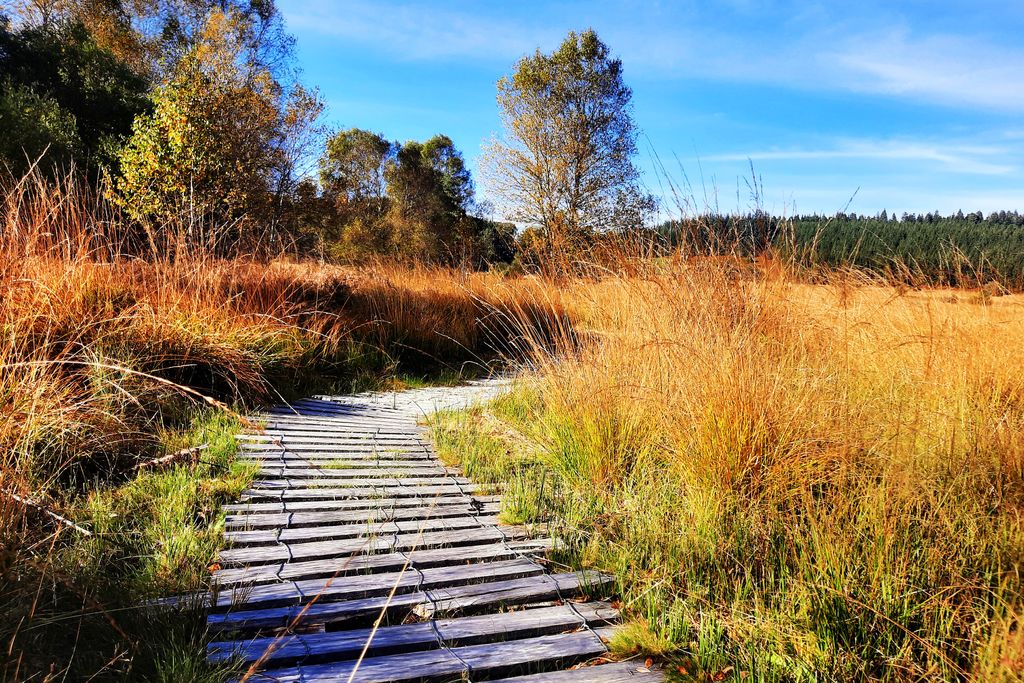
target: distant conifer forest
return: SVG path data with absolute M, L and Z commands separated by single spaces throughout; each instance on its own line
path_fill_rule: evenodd
M 676 247 L 685 243 L 710 251 L 738 251 L 745 254 L 758 253 L 769 247 L 808 263 L 835 266 L 849 266 L 899 276 L 912 281 L 943 285 L 966 286 L 995 282 L 1016 290 L 1024 288 L 1024 215 L 1015 211 L 958 213 L 944 216 L 937 212 L 895 215 L 884 211 L 875 216 L 841 213 L 831 216 L 813 214 L 782 218 L 756 211 L 740 215 L 707 215 L 689 219 L 664 222 L 654 229 L 668 247 Z

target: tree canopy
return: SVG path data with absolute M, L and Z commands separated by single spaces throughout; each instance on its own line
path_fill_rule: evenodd
M 388 165 L 392 163 L 397 150 L 395 144 L 385 139 L 382 135 L 359 129 L 353 128 L 335 134 L 328 139 L 325 150 L 319 161 L 319 176 L 322 187 L 336 202 L 340 213 L 355 211 L 381 218 L 387 210 L 386 174 Z
M 497 99 L 505 135 L 491 143 L 486 164 L 491 188 L 503 203 L 504 212 L 509 219 L 541 228 L 549 239 L 574 241 L 594 231 L 615 228 L 618 220 L 642 221 L 654 201 L 638 187 L 639 174 L 633 162 L 637 137 L 631 110 L 631 90 L 623 81 L 621 60 L 612 58 L 610 50 L 591 29 L 580 33 L 570 32 L 559 48 L 551 54 L 537 53 L 521 58 L 511 75 L 499 79 Z
M 337 247 L 337 255 L 346 258 L 383 256 L 440 263 L 481 263 L 507 256 L 508 231 L 477 215 L 474 186 L 463 156 L 449 136 L 437 135 L 425 141 L 390 142 L 383 135 L 360 129 L 349 129 L 337 133 L 329 139 L 319 163 L 321 184 L 325 198 L 333 211 L 321 230 Z
M 84 26 L 98 46 L 117 57 L 120 61 L 153 82 L 167 81 L 180 60 L 201 39 L 211 12 L 216 11 L 243 17 L 250 30 L 236 35 L 239 50 L 247 53 L 249 62 L 271 73 L 279 80 L 289 80 L 285 74 L 290 68 L 294 39 L 286 33 L 280 14 L 273 0 L 12 0 L 13 15 L 26 25 L 48 28 L 69 22 L 77 22 Z
M 14 174 L 22 174 L 30 163 L 40 160 L 44 171 L 50 172 L 73 161 L 93 170 L 110 165 L 115 161 L 117 149 L 130 131 L 134 117 L 148 109 L 148 83 L 112 53 L 99 45 L 83 23 L 75 20 L 14 29 L 0 16 L 0 97 L 0 127 L 4 132 L 0 145 L 0 156 Z
M 157 88 L 153 96 L 154 112 L 136 119 L 132 136 L 120 153 L 121 173 L 116 177 L 113 198 L 136 220 L 154 218 L 163 222 L 186 215 L 189 225 L 213 225 L 245 229 L 252 220 L 273 217 L 277 198 L 295 183 L 296 139 L 307 132 L 323 108 L 316 95 L 295 84 L 289 92 L 267 69 L 262 69 L 245 46 L 244 37 L 254 29 L 247 14 L 213 10 L 191 49 L 179 61 L 170 80 Z

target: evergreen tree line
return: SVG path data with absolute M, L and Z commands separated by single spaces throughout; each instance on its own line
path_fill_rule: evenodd
M 841 213 L 831 216 L 813 214 L 782 218 L 757 211 L 748 214 L 728 215 L 708 215 L 680 221 L 668 221 L 657 226 L 653 232 L 662 249 L 686 248 L 701 253 L 737 253 L 754 256 L 769 248 L 807 263 L 834 266 L 851 266 L 919 282 L 969 286 L 994 281 L 1017 290 L 1024 288 L 1024 214 L 1013 211 L 958 213 L 945 216 L 938 213 L 890 215 L 886 210 L 875 216 Z

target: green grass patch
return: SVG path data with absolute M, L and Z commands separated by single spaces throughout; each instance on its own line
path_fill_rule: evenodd
M 258 470 L 256 464 L 235 462 L 236 442 L 234 436 L 242 427 L 234 417 L 221 412 L 205 411 L 196 415 L 185 430 L 168 430 L 161 436 L 167 453 L 204 444 L 209 446 L 180 463 L 155 471 L 144 471 L 124 484 L 92 490 L 77 506 L 76 519 L 94 531 L 94 537 L 82 540 L 70 549 L 82 571 L 92 572 L 98 580 L 116 578 L 137 598 L 152 597 L 190 590 L 202 586 L 222 540 L 223 520 L 219 505 L 238 496 L 249 484 Z
M 61 670 L 66 665 L 69 679 L 96 676 L 90 680 L 203 681 L 223 681 L 233 673 L 230 668 L 209 666 L 205 660 L 206 631 L 204 607 L 189 600 L 174 608 L 146 606 L 150 599 L 205 590 L 222 541 L 223 521 L 222 504 L 238 496 L 249 485 L 259 468 L 235 461 L 238 420 L 228 413 L 202 409 L 181 422 L 182 428 L 165 430 L 159 435 L 163 453 L 170 454 L 192 446 L 209 445 L 194 457 L 134 473 L 122 480 L 94 486 L 71 503 L 67 513 L 92 536 L 63 530 L 43 557 L 29 560 L 50 582 L 54 601 L 38 605 L 32 627 L 6 635 L 27 657 L 6 672 L 38 670 L 48 660 Z M 2 587 L 15 596 L 20 587 L 10 584 Z
M 447 465 L 461 468 L 466 476 L 483 485 L 488 492 L 501 493 L 502 499 L 500 518 L 503 523 L 518 524 L 538 523 L 549 519 L 558 502 L 558 491 L 538 451 L 531 447 L 516 425 L 504 421 L 499 415 L 515 414 L 517 398 L 501 397 L 486 407 L 475 407 L 465 411 L 440 411 L 429 419 L 432 440 L 439 458 Z

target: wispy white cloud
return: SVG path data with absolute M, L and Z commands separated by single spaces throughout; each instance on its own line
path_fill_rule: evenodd
M 803 148 L 760 150 L 737 153 L 717 154 L 706 157 L 706 161 L 743 161 L 749 159 L 753 161 L 836 160 L 841 159 L 886 160 L 900 162 L 922 162 L 951 173 L 986 175 L 1003 175 L 1011 173 L 1018 169 L 1006 161 L 1011 155 L 1011 150 L 1003 147 L 892 140 L 839 140 L 834 145 L 824 148 L 807 149 Z
M 882 35 L 864 36 L 836 51 L 823 55 L 824 59 L 833 61 L 843 75 L 845 87 L 854 90 L 892 95 L 973 108 L 982 107 L 1024 111 L 1024 51 L 1015 46 L 996 46 L 980 38 L 946 35 L 914 36 L 903 30 Z
M 675 35 L 623 37 L 621 43 L 635 74 L 638 69 L 656 75 L 747 82 L 802 90 L 880 95 L 926 104 L 938 104 L 966 109 L 982 109 L 1024 112 L 1024 49 L 1017 46 L 992 44 L 985 36 L 916 35 L 903 31 L 880 33 L 876 31 L 841 32 L 828 25 L 817 30 L 781 38 L 767 44 L 754 43 L 746 36 L 705 31 L 699 34 L 685 32 Z

